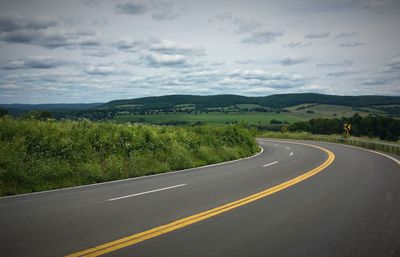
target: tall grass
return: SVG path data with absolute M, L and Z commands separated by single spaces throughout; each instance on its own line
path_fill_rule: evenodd
M 312 134 L 308 132 L 284 132 L 286 133 L 279 132 L 269 131 L 265 131 L 260 135 L 258 136 L 269 138 L 273 138 L 290 139 L 294 139 L 311 140 L 312 138 Z
M 4 116 L 0 121 L 0 195 L 11 195 L 80 185 L 159 173 L 193 167 L 235 159 L 253 154 L 259 150 L 252 134 L 246 129 L 241 126 L 168 127 L 139 125 L 119 125 L 111 123 L 95 123 L 91 122 L 19 120 Z

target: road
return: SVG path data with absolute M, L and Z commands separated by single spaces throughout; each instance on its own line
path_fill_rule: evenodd
M 108 251 L 106 256 L 275 256 L 400 256 L 400 165 L 387 157 L 354 147 L 318 142 L 303 142 L 309 145 L 297 144 L 301 141 L 270 141 L 258 139 L 259 144 L 265 151 L 254 157 L 220 165 L 85 187 L 5 198 L 0 198 L 0 256 L 63 256 L 71 254 L 81 255 L 86 250 L 95 256 L 102 252 L 92 248 L 97 246 Z M 131 236 L 146 231 L 139 235 L 140 240 L 133 241 Z M 333 153 L 335 159 L 329 164 L 329 152 Z M 306 173 L 311 175 L 307 177 L 299 177 Z M 159 227 L 168 223 L 168 227 Z

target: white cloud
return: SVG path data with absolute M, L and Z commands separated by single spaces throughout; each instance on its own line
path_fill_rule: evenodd
M 148 12 L 148 8 L 144 3 L 138 2 L 125 2 L 123 3 L 117 3 L 114 8 L 115 8 L 115 12 L 119 14 L 134 15 L 143 15 L 147 13 Z
M 325 32 L 316 32 L 307 34 L 303 37 L 310 39 L 316 39 L 325 38 L 329 37 L 330 33 L 329 31 Z
M 6 62 L 2 65 L 0 67 L 1 69 L 6 70 L 30 69 L 48 69 L 61 67 L 70 65 L 74 64 L 73 62 L 55 58 L 50 56 L 35 56 L 31 57 L 11 60 Z
M 332 68 L 333 67 L 347 67 L 352 66 L 354 62 L 353 60 L 346 59 L 339 62 L 324 62 L 316 64 L 316 67 Z
M 114 9 L 115 13 L 120 14 L 133 16 L 144 15 L 150 13 L 153 20 L 156 21 L 160 21 L 171 20 L 179 16 L 174 7 L 174 4 L 170 2 L 160 1 L 147 2 L 145 1 L 129 1 L 115 4 Z
M 204 56 L 205 52 L 204 48 L 187 44 L 183 43 L 178 43 L 173 41 L 163 40 L 154 40 L 157 41 L 151 44 L 150 43 L 149 50 L 151 51 L 160 53 L 165 54 L 179 55 L 194 56 Z
M 280 60 L 280 64 L 286 66 L 301 64 L 306 63 L 308 60 L 308 58 L 300 57 L 288 56 Z
M 312 45 L 312 43 L 310 42 L 305 43 L 300 41 L 296 41 L 294 42 L 290 42 L 282 45 L 283 47 L 294 48 L 299 48 L 308 47 Z
M 0 84 L 0 89 L 10 90 L 14 89 L 18 89 L 19 88 L 18 86 L 14 84 L 7 83 L 5 84 Z
M 101 0 L 55 1 L 50 4 L 44 0 L 35 0 L 20 5 L 13 1 L 3 1 L 0 18 L 0 101 L 25 102 L 104 101 L 113 99 L 188 92 L 251 94 L 302 92 L 326 92 L 338 94 L 400 94 L 398 89 L 400 65 L 398 45 L 400 34 L 395 32 L 400 25 L 398 14 L 400 10 L 400 2 L 396 0 L 351 0 L 325 1 L 303 0 L 294 2 L 278 1 L 257 1 L 250 5 L 244 0 L 239 0 L 231 3 L 203 1 L 149 0 L 125 0 L 105 1 Z M 5 100 L 4 95 L 10 92 L 16 96 Z
M 146 58 L 150 66 L 156 67 L 167 66 L 173 66 L 177 67 L 180 66 L 182 67 L 187 65 L 187 59 L 182 55 L 177 54 L 175 55 L 161 54 L 155 53 L 151 53 L 146 56 Z
M 262 44 L 267 44 L 271 43 L 277 39 L 275 38 L 281 37 L 283 34 L 283 32 L 279 31 L 263 30 L 259 30 L 261 31 L 257 31 L 250 33 L 250 35 L 244 38 L 243 38 L 241 42 L 245 43 Z
M 365 46 L 366 44 L 362 42 L 344 42 L 336 44 L 340 47 L 354 47 Z

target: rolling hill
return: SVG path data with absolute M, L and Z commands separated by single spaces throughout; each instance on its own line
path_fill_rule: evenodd
M 199 108 L 226 107 L 241 104 L 254 104 L 263 107 L 278 109 L 302 104 L 311 103 L 335 105 L 340 105 L 352 107 L 363 107 L 385 105 L 395 105 L 400 104 L 400 97 L 386 96 L 377 96 L 373 95 L 367 96 L 348 96 L 328 95 L 309 93 L 304 93 L 300 94 L 281 94 L 259 97 L 249 97 L 237 95 L 211 95 L 207 96 L 189 95 L 172 95 L 153 97 L 148 97 L 132 99 L 115 100 L 99 106 L 99 108 L 115 108 L 122 109 L 126 108 L 147 109 L 172 108 L 177 105 L 190 104 L 194 105 Z
M 128 122 L 172 125 L 204 123 L 226 124 L 235 123 L 243 121 L 252 124 L 278 124 L 282 122 L 292 122 L 316 118 L 349 117 L 358 112 L 361 116 L 378 115 L 400 118 L 400 97 L 388 96 L 349 96 L 327 95 L 311 93 L 303 93 L 301 94 L 283 94 L 255 97 L 251 97 L 236 95 L 210 95 L 206 96 L 192 95 L 172 95 L 116 100 L 105 103 L 83 104 L 50 104 L 30 105 L 26 104 L 0 105 L 1 108 L 8 109 L 12 115 L 20 116 L 29 111 L 36 110 L 49 110 L 55 118 L 102 120 L 114 120 L 118 122 Z

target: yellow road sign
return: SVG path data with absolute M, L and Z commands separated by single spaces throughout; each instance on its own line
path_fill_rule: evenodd
M 351 124 L 349 123 L 345 123 L 344 126 L 344 130 L 346 131 L 350 131 L 351 129 Z
M 349 136 L 351 128 L 351 124 L 349 123 L 345 123 L 343 127 L 347 136 Z

